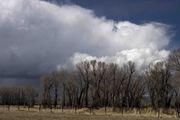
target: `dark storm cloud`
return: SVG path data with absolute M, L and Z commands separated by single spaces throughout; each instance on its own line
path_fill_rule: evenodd
M 2 83 L 9 83 L 10 81 L 15 83 L 18 81 L 22 83 L 24 82 L 36 80 L 43 74 L 64 66 L 75 63 L 83 58 L 89 59 L 93 58 L 111 62 L 114 61 L 118 63 L 122 63 L 128 60 L 138 62 L 139 67 L 146 65 L 152 61 L 167 57 L 169 51 L 164 49 L 169 43 L 171 39 L 171 35 L 169 31 L 170 26 L 160 23 L 153 22 L 141 24 L 136 24 L 126 21 L 120 21 L 118 22 L 94 15 L 93 11 L 74 5 L 64 5 L 58 6 L 45 1 L 33 0 L 2 0 L 0 6 L 0 78 Z M 116 31 L 112 31 L 114 27 L 118 27 Z

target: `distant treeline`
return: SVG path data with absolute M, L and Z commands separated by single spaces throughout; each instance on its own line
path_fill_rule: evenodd
M 61 69 L 45 75 L 41 77 L 42 85 L 42 91 L 37 91 L 33 86 L 15 87 L 0 87 L 0 103 L 3 105 L 15 105 L 19 106 L 21 105 L 28 106 L 28 108 L 38 105 L 42 108 L 57 108 L 55 109 L 62 108 L 60 109 L 69 108 L 74 108 L 76 109 L 86 107 L 91 109 L 100 108 L 112 107 L 114 111 L 118 110 L 129 109 L 135 108 L 139 109 L 146 107 L 151 107 L 155 110 L 173 108 L 177 110 L 178 116 L 180 111 L 180 56 L 180 49 L 171 52 L 167 60 L 163 60 L 159 62 L 153 63 L 148 66 L 146 70 L 140 71 L 136 69 L 136 64 L 130 61 L 120 67 L 120 65 L 113 63 L 107 63 L 99 61 L 94 60 L 88 61 L 82 61 L 76 64 L 76 69 L 72 70 Z

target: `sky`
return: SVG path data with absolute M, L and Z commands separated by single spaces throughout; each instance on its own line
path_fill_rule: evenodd
M 85 8 L 93 10 L 97 16 L 104 16 L 109 19 L 112 19 L 118 21 L 126 21 L 126 20 L 130 21 L 134 23 L 143 23 L 151 21 L 154 21 L 172 25 L 172 29 L 175 33 L 173 40 L 169 46 L 168 47 L 172 49 L 177 48 L 180 46 L 180 39 L 179 41 L 180 35 L 180 1 L 178 0 L 45 0 L 47 1 L 56 2 L 54 3 L 61 4 L 74 4 L 79 5 Z
M 128 61 L 134 61 L 138 70 L 144 70 L 150 63 L 159 61 L 167 58 L 171 50 L 179 47 L 179 41 L 180 25 L 179 21 L 180 16 L 178 15 L 180 8 L 179 0 L 153 0 L 149 1 L 141 0 L 71 0 L 60 1 L 56 0 L 51 1 L 29 0 L 1 0 L 0 5 L 0 84 L 39 84 L 39 79 L 42 75 L 61 68 L 68 68 L 72 67 L 79 62 L 83 60 L 91 60 L 95 59 L 99 61 L 103 61 L 109 63 L 114 62 L 121 66 Z

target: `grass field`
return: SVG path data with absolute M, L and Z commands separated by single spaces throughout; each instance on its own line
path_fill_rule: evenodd
M 19 110 L 16 108 L 15 107 L 10 109 L 10 111 L 8 111 L 8 109 L 4 107 L 1 107 L 0 110 L 0 120 L 155 120 L 159 119 L 164 120 L 177 120 L 176 116 L 174 115 L 168 115 L 162 114 L 160 118 L 158 118 L 156 114 L 152 113 L 153 114 L 144 113 L 138 114 L 134 112 L 124 113 L 123 115 L 120 113 L 113 113 L 109 111 L 105 116 L 105 112 L 104 114 L 103 110 L 100 110 L 94 111 L 94 114 L 90 114 L 88 109 L 83 109 L 77 110 L 76 114 L 75 111 L 71 109 L 72 110 L 67 109 L 62 112 L 61 110 L 52 110 L 52 111 L 48 109 L 39 111 L 38 109 L 30 109 L 28 112 L 27 108 L 22 108 Z

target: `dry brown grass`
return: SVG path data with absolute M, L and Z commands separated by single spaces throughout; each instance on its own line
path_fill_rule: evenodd
M 77 110 L 76 112 L 76 114 L 74 109 L 66 109 L 62 112 L 61 108 L 57 110 L 53 109 L 52 111 L 48 109 L 44 109 L 40 111 L 36 108 L 30 109 L 30 111 L 26 108 L 21 107 L 19 111 L 17 108 L 18 107 L 11 107 L 10 111 L 5 107 L 0 107 L 0 120 L 155 120 L 159 119 L 166 120 L 177 120 L 176 116 L 173 114 L 174 115 L 161 114 L 161 118 L 157 118 L 157 114 L 152 112 L 149 111 L 151 110 L 143 110 L 141 114 L 137 113 L 137 111 L 135 110 L 130 111 L 126 112 L 122 115 L 121 113 L 115 112 L 111 112 L 113 111 L 109 108 L 107 113 L 105 116 L 104 109 L 95 110 L 94 109 L 93 114 L 90 115 L 90 113 L 89 109 L 85 109 L 87 108 Z

